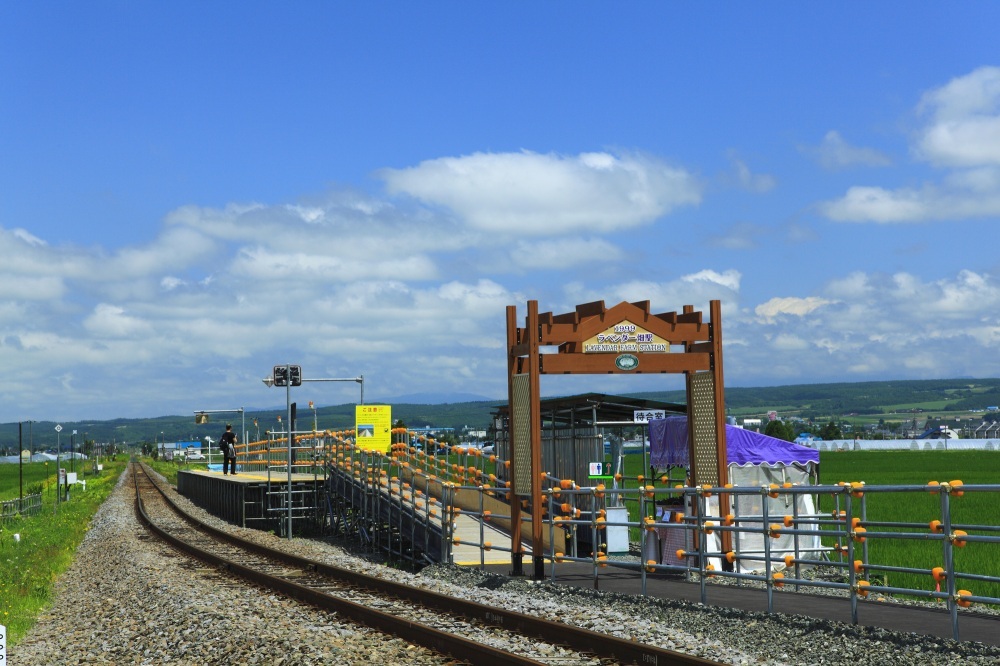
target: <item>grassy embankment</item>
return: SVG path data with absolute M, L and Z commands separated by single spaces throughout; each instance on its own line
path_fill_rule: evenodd
M 113 489 L 125 465 L 124 461 L 104 461 L 104 469 L 98 477 L 89 472 L 84 475 L 78 462 L 77 473 L 88 482 L 86 492 L 78 486 L 71 490 L 71 500 L 56 505 L 54 474 L 54 463 L 28 463 L 23 466 L 26 494 L 30 477 L 32 484 L 45 484 L 42 510 L 38 515 L 16 518 L 0 526 L 0 623 L 8 626 L 8 646 L 14 645 L 27 634 L 41 612 L 50 601 L 54 582 L 71 564 L 77 547 L 84 537 L 94 514 Z M 0 498 L 9 499 L 19 495 L 19 465 L 0 465 Z M 15 541 L 14 534 L 20 535 L 20 541 Z

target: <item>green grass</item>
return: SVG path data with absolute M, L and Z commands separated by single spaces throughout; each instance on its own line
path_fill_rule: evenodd
M 96 511 L 113 489 L 125 465 L 124 459 L 117 462 L 105 462 L 101 476 L 86 474 L 87 490 L 74 489 L 70 501 L 60 503 L 56 512 L 54 491 L 44 493 L 42 512 L 35 516 L 21 517 L 3 524 L 0 534 L 0 623 L 8 626 L 8 646 L 12 646 L 25 636 L 49 601 L 53 584 L 72 562 L 76 548 L 82 540 Z M 16 494 L 18 483 L 18 465 L 0 465 L 0 488 L 7 489 L 13 485 Z M 44 463 L 31 463 L 38 466 L 44 471 Z M 15 542 L 13 536 L 20 534 L 20 542 Z M 78 474 L 82 474 L 78 464 Z
M 874 451 L 870 452 L 822 452 L 821 457 L 821 481 L 825 484 L 834 484 L 840 481 L 864 481 L 869 485 L 901 485 L 960 480 L 967 484 L 1000 484 L 1000 453 L 984 451 Z M 940 496 L 921 491 L 912 493 L 865 493 L 868 522 L 911 522 L 925 525 L 942 518 Z M 941 542 L 904 539 L 868 539 L 869 563 L 926 569 L 944 565 Z M 1000 496 L 997 492 L 969 492 L 960 497 L 952 497 L 950 503 L 952 522 L 960 524 L 998 525 L 996 506 Z M 956 571 L 1000 577 L 1000 544 L 969 543 L 966 547 L 954 549 Z M 871 574 L 896 587 L 932 590 L 936 585 L 929 575 L 876 571 Z M 981 595 L 1000 597 L 1000 585 L 974 581 L 958 580 L 958 587 Z M 929 529 L 904 530 L 900 528 L 868 526 L 867 530 L 885 532 L 904 531 L 929 534 Z M 829 495 L 820 500 L 821 511 L 833 510 L 833 501 Z M 966 529 L 971 534 L 999 534 Z M 856 508 L 855 515 L 860 515 L 860 508 Z M 827 538 L 827 546 L 834 541 Z
M 149 458 L 142 458 L 142 461 L 156 471 L 164 476 L 172 485 L 176 485 L 178 472 L 181 470 L 201 470 L 203 471 L 207 469 L 207 463 L 201 463 L 174 461 L 166 461 L 161 459 L 153 460 Z
M 25 495 L 29 494 L 29 488 L 36 484 L 41 484 L 46 487 L 55 485 L 55 463 L 33 462 L 35 463 L 11 464 L 0 464 L 0 501 L 19 498 L 21 490 L 21 478 L 23 474 L 23 490 Z

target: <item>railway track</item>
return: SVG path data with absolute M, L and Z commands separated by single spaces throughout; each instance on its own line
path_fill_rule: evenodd
M 645 664 L 712 665 L 718 662 L 551 621 L 378 578 L 267 548 L 244 540 L 203 523 L 181 510 L 140 464 L 133 464 L 132 477 L 136 488 L 136 512 L 151 531 L 181 551 L 250 582 L 406 640 L 463 662 L 474 664 Z

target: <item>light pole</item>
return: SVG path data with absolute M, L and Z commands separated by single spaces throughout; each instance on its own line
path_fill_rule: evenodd
M 62 479 L 61 477 L 62 469 L 60 466 L 61 450 L 61 443 L 60 436 L 62 427 L 59 423 L 55 427 L 57 434 L 57 475 L 56 498 L 56 510 L 61 499 L 60 487 Z
M 286 493 L 287 515 L 287 539 L 292 540 L 292 527 L 293 523 L 292 506 L 292 440 L 293 442 L 290 390 L 292 381 L 290 381 L 291 365 L 284 365 L 284 385 L 286 389 L 287 436 L 287 489 Z M 275 374 L 262 380 L 269 388 L 273 386 L 277 383 L 274 376 L 278 374 L 276 371 Z
M 23 456 L 23 422 L 18 422 L 19 430 L 19 445 L 18 449 L 19 467 L 20 499 L 21 503 L 19 507 L 23 512 Z
M 240 413 L 241 417 L 242 437 L 242 442 L 245 446 L 248 442 L 245 419 L 245 408 L 241 407 L 234 409 L 200 410 L 194 412 L 196 419 L 196 424 L 203 424 L 209 422 L 208 415 L 215 413 Z M 211 462 L 210 456 L 208 462 Z M 209 457 L 211 452 L 209 449 Z
M 305 379 L 302 375 L 301 366 L 286 364 L 274 366 L 272 375 L 262 379 L 263 383 L 270 388 L 274 386 L 284 386 L 286 390 L 287 436 L 288 447 L 287 464 L 287 531 L 288 539 L 292 540 L 292 477 L 293 455 L 292 451 L 294 434 L 292 430 L 292 415 L 290 390 L 293 385 L 297 386 L 304 382 L 340 382 L 347 381 L 359 383 L 361 387 L 361 404 L 363 404 L 364 376 L 360 375 L 355 378 L 331 378 Z

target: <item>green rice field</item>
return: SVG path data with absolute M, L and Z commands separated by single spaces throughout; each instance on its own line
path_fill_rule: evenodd
M 863 481 L 870 485 L 926 484 L 930 481 L 948 482 L 959 479 L 965 484 L 1000 484 L 1000 453 L 988 451 L 935 451 L 909 452 L 888 451 L 884 452 L 825 452 L 821 454 L 821 483 L 832 484 L 841 481 Z M 941 496 L 926 492 L 909 493 L 866 493 L 867 522 L 909 522 L 926 524 L 941 519 Z M 929 569 L 943 565 L 941 542 L 935 541 L 868 538 L 868 560 L 870 564 Z M 951 497 L 950 505 L 952 524 L 1000 526 L 1000 514 L 997 510 L 1000 493 L 966 491 L 962 497 Z M 1000 544 L 970 542 L 964 547 L 954 549 L 955 571 L 1000 577 Z M 928 575 L 874 571 L 869 578 L 891 586 L 932 590 L 936 582 Z M 957 586 L 978 595 L 1000 597 L 1000 585 L 959 579 Z M 868 531 L 890 532 L 902 531 L 931 533 L 929 527 L 926 531 L 868 525 Z M 820 510 L 833 510 L 833 498 L 820 497 Z M 967 533 L 1000 536 L 1000 533 L 966 528 Z

